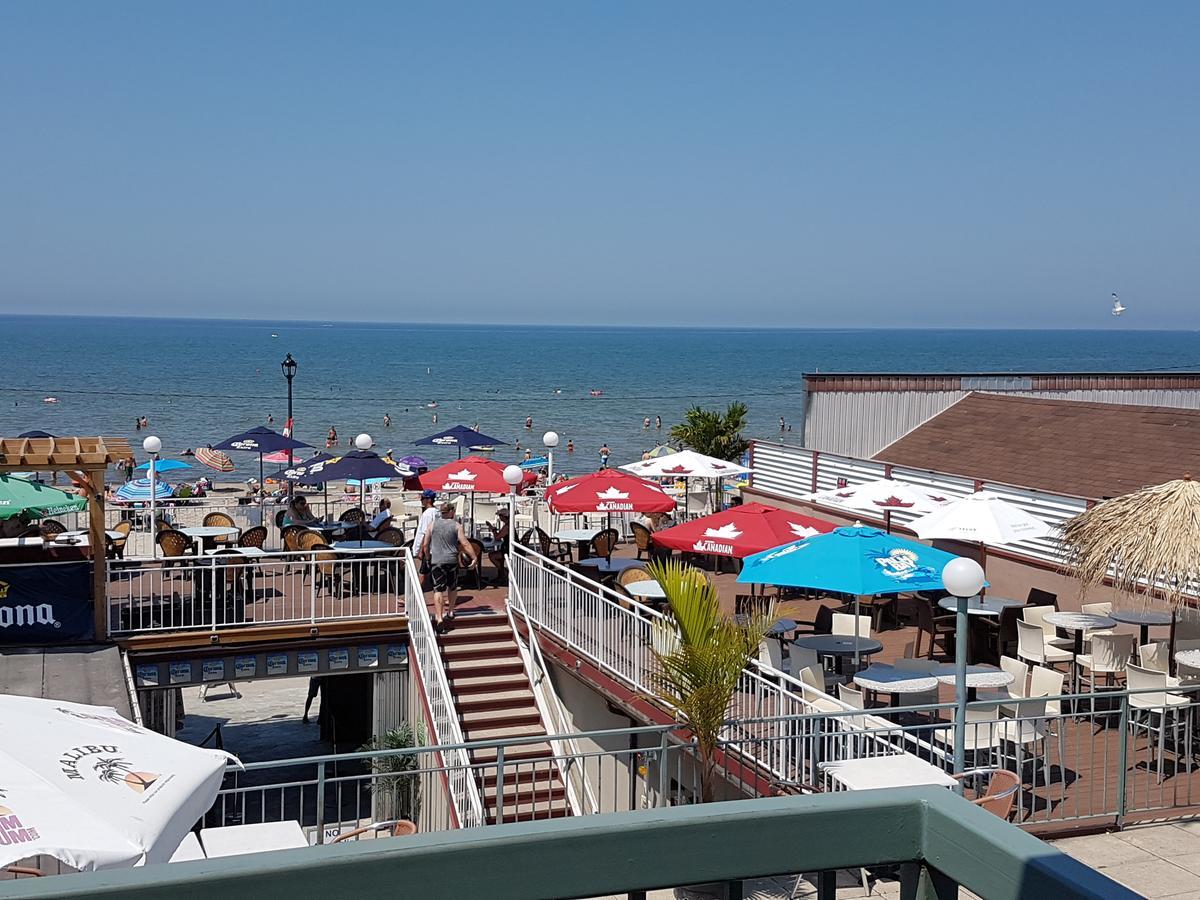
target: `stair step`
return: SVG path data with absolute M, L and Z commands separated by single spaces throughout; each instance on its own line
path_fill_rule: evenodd
M 486 709 L 464 711 L 460 709 L 463 731 L 473 731 L 477 729 L 533 725 L 541 726 L 540 714 L 536 706 L 532 705 L 521 707 L 513 707 L 485 710 Z
M 445 662 L 447 671 L 450 678 L 489 676 L 493 677 L 501 675 L 520 675 L 525 682 L 524 666 L 519 658 L 446 658 Z
M 506 796 L 510 785 L 520 785 L 532 790 L 539 790 L 562 785 L 558 767 L 554 760 L 549 758 L 524 761 L 515 767 L 509 767 L 506 756 L 505 776 Z M 486 793 L 490 791 L 494 796 L 497 779 L 497 770 L 495 766 L 477 769 L 480 781 Z
M 495 641 L 513 641 L 513 633 L 507 621 L 496 624 L 491 624 L 469 628 L 456 627 L 449 632 L 439 636 L 439 642 L 444 646 L 448 646 L 461 643 L 471 643 Z
M 482 726 L 475 726 L 468 722 L 463 723 L 464 739 L 468 742 L 473 742 L 544 736 L 546 732 L 539 721 L 534 724 L 502 726 L 491 725 L 484 722 Z
M 504 797 L 506 805 L 515 802 L 534 802 L 544 804 L 567 798 L 565 789 L 560 781 L 548 779 L 537 781 L 527 778 L 519 780 L 510 777 L 506 774 L 504 789 Z M 493 806 L 497 795 L 496 784 L 484 786 L 483 799 L 486 805 Z
M 553 756 L 552 748 L 548 742 L 532 744 L 524 744 L 505 748 L 505 754 L 506 768 L 508 763 L 515 761 L 524 761 L 549 758 Z M 493 747 L 484 747 L 471 752 L 472 761 L 477 764 L 483 764 L 494 763 L 497 758 L 497 749 Z
M 514 661 L 521 663 L 515 643 L 510 640 L 506 643 L 460 644 L 442 648 L 441 652 L 443 659 L 446 663 L 457 660 L 480 659 L 490 659 L 500 661 Z
M 454 629 L 449 634 L 459 633 L 463 630 L 472 630 L 480 628 L 487 628 L 502 624 L 507 628 L 507 616 L 501 613 L 488 613 L 472 614 L 458 613 L 454 619 Z
M 571 815 L 570 808 L 565 799 L 534 803 L 524 802 L 517 805 L 505 804 L 503 814 L 503 822 L 507 823 L 567 817 Z M 487 805 L 486 810 L 487 818 L 490 824 L 497 824 L 496 811 L 495 805 Z
M 480 694 L 489 694 L 498 692 L 529 691 L 529 685 L 523 669 L 514 672 L 494 674 L 490 671 L 473 674 L 469 672 L 459 673 L 447 672 L 451 690 L 456 699 L 469 695 L 473 698 Z
M 464 714 L 476 710 L 493 710 L 517 708 L 536 704 L 534 696 L 522 682 L 513 689 L 482 690 L 476 693 L 463 693 L 453 684 L 452 691 L 457 695 L 456 704 L 460 712 Z M 495 682 L 489 682 L 489 687 L 495 687 Z

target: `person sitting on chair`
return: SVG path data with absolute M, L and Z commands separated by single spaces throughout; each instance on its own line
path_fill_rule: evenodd
M 493 545 L 488 554 L 490 560 L 496 571 L 495 584 L 504 583 L 506 571 L 506 559 L 509 547 L 510 533 L 509 511 L 507 507 L 502 507 L 497 511 L 498 519 L 493 528 Z
M 389 526 L 392 516 L 390 499 L 385 497 L 380 499 L 377 512 L 371 520 L 369 524 L 369 531 L 373 534 L 384 528 Z
M 287 506 L 287 514 L 285 518 L 285 524 L 291 524 L 304 525 L 318 520 L 309 507 L 305 496 L 301 494 L 296 494 Z

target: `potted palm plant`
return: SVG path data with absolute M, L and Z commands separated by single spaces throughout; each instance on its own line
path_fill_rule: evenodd
M 420 768 L 419 754 L 392 754 L 372 758 L 370 762 L 373 775 L 370 785 L 372 796 L 372 816 L 375 821 L 407 819 L 416 823 L 420 814 L 421 798 L 420 776 L 414 773 Z M 426 738 L 423 724 L 405 722 L 395 728 L 374 737 L 359 749 L 363 752 L 407 749 L 425 746 Z
M 651 562 L 646 569 L 662 585 L 668 601 L 667 620 L 652 637 L 651 649 L 660 666 L 653 682 L 658 698 L 674 710 L 681 724 L 693 735 L 700 786 L 699 802 L 714 801 L 720 779 L 716 761 L 720 737 L 734 695 L 749 659 L 757 654 L 759 646 L 773 624 L 773 617 L 757 614 L 734 621 L 722 612 L 718 591 L 704 574 L 673 559 Z M 724 897 L 724 885 L 695 885 L 678 892 L 679 897 Z

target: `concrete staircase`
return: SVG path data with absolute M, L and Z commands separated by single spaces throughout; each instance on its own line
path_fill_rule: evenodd
M 543 736 L 547 734 L 507 616 L 497 612 L 456 616 L 454 630 L 439 637 L 439 645 L 466 742 L 511 738 Z M 504 748 L 503 822 L 530 821 L 570 815 L 570 808 L 550 743 L 544 741 Z M 488 822 L 497 823 L 497 750 L 489 749 L 471 752 L 472 763 L 476 764 Z

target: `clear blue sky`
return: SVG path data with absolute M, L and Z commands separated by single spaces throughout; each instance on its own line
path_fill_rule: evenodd
M 429 3 L 27 2 L 0 4 L 0 310 L 416 321 L 534 321 L 843 326 L 1200 327 L 1200 4 L 1071 2 L 1009 4 L 602 2 Z M 1131 310 L 1119 320 L 1107 312 L 1113 289 Z

